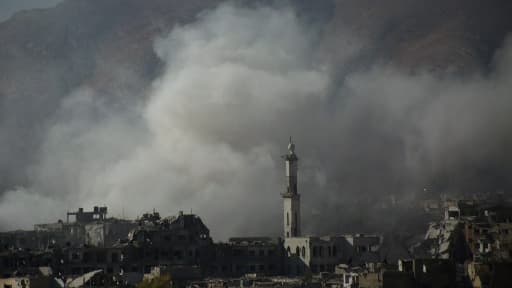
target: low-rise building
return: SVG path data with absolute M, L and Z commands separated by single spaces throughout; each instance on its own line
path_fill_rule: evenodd
M 286 255 L 283 246 L 283 240 L 279 238 L 259 237 L 239 237 L 237 238 L 230 238 L 227 243 L 215 243 L 214 254 L 208 272 L 210 275 L 228 277 L 239 277 L 247 273 L 267 276 L 282 275 L 285 273 L 284 264 Z
M 332 236 L 318 237 L 311 236 L 305 237 L 293 237 L 285 238 L 284 244 L 288 257 L 286 269 L 289 274 L 296 275 L 300 275 L 309 272 L 313 273 L 328 272 L 334 272 L 336 265 L 341 264 L 348 264 L 354 266 L 358 266 L 369 262 L 373 263 L 380 262 L 379 250 L 382 243 L 382 237 L 375 235 L 355 234 L 353 235 Z

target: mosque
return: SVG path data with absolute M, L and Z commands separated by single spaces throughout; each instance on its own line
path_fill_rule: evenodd
M 344 263 L 353 264 L 365 264 L 371 262 L 380 262 L 379 252 L 382 242 L 382 237 L 375 235 L 366 235 L 362 234 L 329 236 L 317 236 L 303 235 L 301 228 L 301 198 L 298 192 L 298 163 L 299 159 L 295 151 L 295 145 L 290 137 L 287 154 L 283 156 L 285 163 L 286 186 L 285 191 L 281 194 L 283 199 L 283 228 L 284 246 L 288 255 L 288 262 L 287 269 L 289 274 L 299 275 L 309 271 L 313 273 L 323 272 L 321 271 L 334 272 L 336 265 Z

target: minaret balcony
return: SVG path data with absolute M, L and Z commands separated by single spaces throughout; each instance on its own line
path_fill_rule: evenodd
M 290 191 L 286 191 L 288 192 L 281 193 L 282 197 L 285 198 L 300 198 L 300 194 L 291 192 Z

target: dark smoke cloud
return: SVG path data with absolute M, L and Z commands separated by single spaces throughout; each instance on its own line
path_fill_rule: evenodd
M 506 175 L 512 163 L 509 151 L 512 101 L 508 94 L 511 88 L 512 46 L 508 42 L 496 57 L 493 73 L 459 77 L 417 72 L 413 74 L 389 65 L 373 64 L 370 69 L 342 73 L 340 78 L 329 50 L 317 43 L 319 31 L 301 22 L 292 9 L 260 6 L 248 8 L 227 4 L 200 16 L 195 23 L 176 27 L 170 34 L 156 40 L 154 49 L 166 67 L 147 92 L 130 96 L 141 99 L 130 105 L 117 105 L 92 86 L 79 87 L 58 104 L 58 112 L 50 121 L 31 173 L 31 185 L 7 191 L 0 200 L 0 228 L 28 227 L 35 222 L 53 220 L 62 216 L 67 208 L 107 204 L 115 216 L 124 210 L 130 218 L 156 207 L 163 215 L 189 209 L 201 216 L 217 238 L 239 235 L 279 234 L 281 227 L 281 201 L 279 193 L 284 189 L 283 164 L 280 155 L 285 153 L 288 136 L 294 136 L 300 160 L 300 192 L 302 196 L 305 231 L 310 233 L 347 231 L 357 224 L 360 229 L 374 229 L 381 224 L 379 210 L 385 204 L 400 202 L 407 203 L 420 197 L 424 188 L 437 192 L 468 192 L 510 188 Z M 336 50 L 336 65 L 352 65 L 362 39 L 357 39 L 348 30 L 345 40 L 335 44 L 348 49 Z

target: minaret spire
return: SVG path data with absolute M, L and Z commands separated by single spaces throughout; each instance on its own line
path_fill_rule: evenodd
M 300 196 L 297 189 L 297 182 L 298 158 L 295 152 L 295 146 L 290 135 L 288 147 L 288 153 L 282 157 L 285 159 L 286 190 L 283 194 L 282 192 L 284 213 L 284 237 L 297 237 L 301 235 L 300 224 Z

